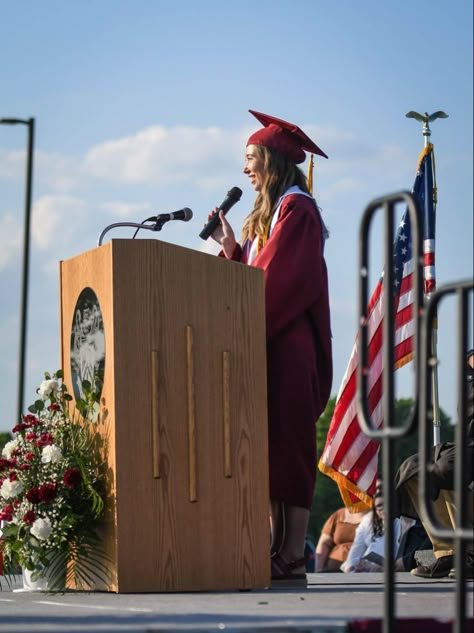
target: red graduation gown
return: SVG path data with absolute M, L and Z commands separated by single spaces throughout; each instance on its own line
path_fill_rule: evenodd
M 280 500 L 288 504 L 311 509 L 317 467 L 316 424 L 329 399 L 332 382 L 332 352 L 327 270 L 323 254 L 322 222 L 313 200 L 301 194 L 290 194 L 283 199 L 277 221 L 266 244 L 250 264 L 264 269 L 266 312 L 270 492 L 271 500 Z M 239 246 L 232 258 L 246 264 L 246 255 Z

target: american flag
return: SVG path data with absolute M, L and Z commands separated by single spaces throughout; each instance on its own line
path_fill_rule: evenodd
M 319 462 L 319 469 L 336 482 L 345 505 L 357 511 L 370 507 L 378 469 L 379 442 L 370 439 L 362 431 L 358 421 L 356 396 L 357 390 L 357 369 L 359 344 L 356 340 L 337 398 L 324 449 Z M 394 246 L 394 311 L 395 315 L 394 358 L 395 370 L 412 360 L 413 355 L 414 321 L 412 317 L 412 279 L 413 267 L 410 217 L 406 210 L 397 231 Z M 435 198 L 433 145 L 429 144 L 421 154 L 412 193 L 417 200 L 423 213 L 424 291 L 427 296 L 435 290 Z M 368 304 L 368 359 L 369 367 L 368 388 L 368 406 L 373 423 L 377 428 L 383 425 L 382 392 L 382 363 L 383 305 L 382 299 L 383 273 Z

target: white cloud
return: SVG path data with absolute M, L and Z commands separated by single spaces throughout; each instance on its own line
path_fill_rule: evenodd
M 25 151 L 7 151 L 0 148 L 0 178 L 5 180 L 18 181 L 25 177 L 25 158 L 26 154 Z
M 206 188 L 205 174 L 210 168 L 214 173 L 221 170 L 223 165 L 234 164 L 237 155 L 235 147 L 240 148 L 239 158 L 243 156 L 243 144 L 240 132 L 230 132 L 217 128 L 194 128 L 182 126 L 167 128 L 160 126 L 154 126 L 143 130 L 134 135 L 100 144 L 92 148 L 84 157 L 84 169 L 92 178 L 110 181 L 124 181 L 130 183 L 146 183 L 158 185 L 168 185 L 191 180 L 195 182 L 204 178 L 203 184 Z
M 108 214 L 118 218 L 129 218 L 147 214 L 148 212 L 152 212 L 151 204 L 145 203 L 132 203 L 116 201 L 114 202 L 106 202 L 98 206 Z
M 48 153 L 38 149 L 35 151 L 34 162 L 34 171 L 35 173 L 34 182 L 38 183 L 43 188 L 48 187 L 56 191 L 63 192 L 68 192 L 78 187 L 82 178 L 80 159 L 58 153 Z
M 80 228 L 83 223 L 84 215 L 87 210 L 87 206 L 85 202 L 77 198 L 63 195 L 45 195 L 37 200 L 33 206 L 32 215 L 32 235 L 35 243 L 41 250 L 46 250 L 55 244 L 59 242 L 63 244 L 70 242 L 74 235 Z
M 10 214 L 7 214 L 0 218 L 0 271 L 6 269 L 14 258 L 18 257 L 20 248 L 23 241 L 21 224 Z

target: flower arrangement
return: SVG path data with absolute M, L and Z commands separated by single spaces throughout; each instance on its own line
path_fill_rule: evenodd
M 89 586 L 92 578 L 106 575 L 106 557 L 101 547 L 97 529 L 104 512 L 105 482 L 105 446 L 97 428 L 101 383 L 97 376 L 93 385 L 85 380 L 82 384 L 83 400 L 78 401 L 74 411 L 71 404 L 72 399 L 63 380 L 63 374 L 60 370 L 51 375 L 47 373 L 37 392 L 40 398 L 28 408 L 28 412 L 13 429 L 13 439 L 6 444 L 0 456 L 0 553 L 3 558 L 4 573 L 7 578 L 22 567 L 33 572 L 33 580 L 38 579 L 48 571 L 49 583 L 52 589 L 64 587 L 70 581 L 78 588 Z

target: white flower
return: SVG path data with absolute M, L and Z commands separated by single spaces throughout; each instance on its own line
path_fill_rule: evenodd
M 37 391 L 37 393 L 45 399 L 49 397 L 52 392 L 57 392 L 61 384 L 55 379 L 50 379 L 48 380 L 44 380 L 40 385 Z
M 15 497 L 23 491 L 24 486 L 22 482 L 18 480 L 12 481 L 6 478 L 3 482 L 0 488 L 0 495 L 6 500 L 10 499 Z
M 11 459 L 13 451 L 17 449 L 19 445 L 17 438 L 6 443 L 2 451 L 2 455 L 7 459 Z
M 55 463 L 59 462 L 62 458 L 62 450 L 58 446 L 54 445 L 49 445 L 43 448 L 42 452 L 41 461 L 43 463 Z
M 43 519 L 39 518 L 34 521 L 31 528 L 30 533 L 39 540 L 47 540 L 52 532 L 52 528 L 50 520 L 47 518 Z

